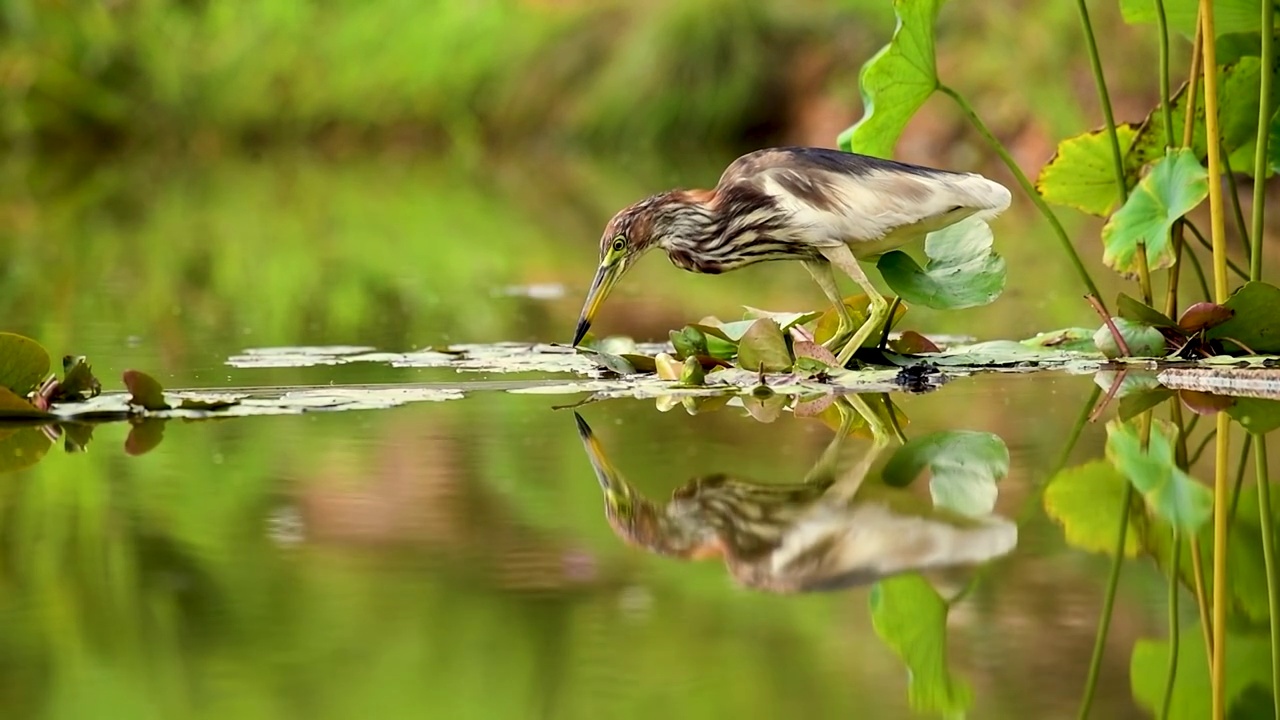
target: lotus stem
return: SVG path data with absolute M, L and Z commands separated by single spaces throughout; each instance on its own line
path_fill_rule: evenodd
M 1263 551 L 1267 585 L 1273 682 L 1273 687 L 1280 688 L 1280 592 L 1277 588 L 1277 573 L 1274 540 L 1274 528 L 1270 495 L 1268 469 L 1265 438 L 1261 435 L 1253 436 L 1254 466 L 1260 506 L 1260 526 L 1262 533 Z M 1276 717 L 1280 720 L 1280 705 L 1276 705 Z
M 1170 653 L 1165 688 L 1160 715 L 1161 720 L 1168 718 L 1177 674 L 1180 634 L 1180 625 L 1178 615 L 1178 585 L 1181 544 L 1180 535 L 1176 527 L 1172 531 L 1172 558 L 1169 577 L 1168 592 L 1169 631 Z
M 1250 261 L 1250 280 L 1260 281 L 1262 276 L 1263 237 L 1265 216 L 1265 182 L 1268 165 L 1268 145 L 1271 114 L 1272 73 L 1268 70 L 1274 66 L 1273 32 L 1261 32 L 1261 65 L 1259 99 L 1259 116 L 1254 163 L 1254 175 Z M 1274 2 L 1260 2 L 1262 28 L 1274 28 Z
M 938 91 L 950 97 L 978 132 L 997 154 L 1015 177 L 1020 186 L 1051 226 L 1061 246 L 1090 294 L 1101 298 L 1101 294 L 1058 218 L 1029 180 L 1005 147 L 999 141 L 964 97 L 947 85 L 939 84 Z
M 1126 481 L 1121 505 L 1120 522 L 1101 616 L 1089 668 L 1083 700 L 1077 718 L 1083 720 L 1088 717 L 1095 693 L 1110 624 L 1112 617 L 1116 592 L 1124 559 L 1124 552 L 1133 493 L 1133 484 Z

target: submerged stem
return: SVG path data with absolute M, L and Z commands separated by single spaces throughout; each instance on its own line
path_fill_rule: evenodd
M 1270 495 L 1265 437 L 1259 435 L 1253 438 L 1255 474 L 1259 497 L 1260 527 L 1262 533 L 1263 551 L 1267 585 L 1273 681 L 1273 687 L 1280 688 L 1280 592 L 1277 588 L 1277 574 L 1274 541 L 1274 528 Z M 1276 705 L 1276 717 L 1280 719 L 1280 705 Z
M 1050 224 L 1064 251 L 1090 294 L 1100 297 L 1100 293 L 1083 262 L 1058 218 L 1029 180 L 1005 147 L 999 141 L 964 97 L 947 85 L 939 85 L 938 90 L 952 99 L 969 121 L 997 154 L 1015 177 L 1020 186 Z
M 1121 507 L 1120 522 L 1103 607 L 1088 673 L 1084 695 L 1078 715 L 1079 720 L 1083 720 L 1088 717 L 1095 693 L 1113 610 L 1123 559 L 1133 493 L 1132 483 L 1126 482 Z
M 1178 611 L 1178 586 L 1181 544 L 1181 537 L 1175 526 L 1172 531 L 1172 555 L 1169 578 L 1168 591 L 1169 633 L 1170 653 L 1164 694 L 1159 718 L 1163 719 L 1168 718 L 1176 679 L 1180 639 Z

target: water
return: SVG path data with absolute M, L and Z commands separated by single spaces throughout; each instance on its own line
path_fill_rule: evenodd
M 479 390 L 461 399 L 378 410 L 166 424 L 158 444 L 141 455 L 127 453 L 128 423 L 99 425 L 85 452 L 65 452 L 59 439 L 37 463 L 0 475 L 0 693 L 8 718 L 383 717 L 903 717 L 931 702 L 871 621 L 876 591 L 866 584 L 833 592 L 783 595 L 743 588 L 719 559 L 686 562 L 626 544 L 609 527 L 602 493 L 570 410 L 552 409 L 578 398 Z M 399 351 L 446 343 L 566 339 L 595 262 L 593 242 L 604 214 L 676 171 L 638 182 L 616 168 L 576 168 L 552 179 L 533 175 L 538 163 L 504 163 L 497 172 L 389 159 L 345 165 L 292 158 L 199 167 L 124 166 L 72 178 L 37 173 L 5 209 L 19 230 L 0 285 L 3 328 L 38 338 L 55 353 L 86 353 L 109 390 L 127 368 L 147 369 L 172 388 L 473 381 L 534 378 L 366 364 L 301 368 L 233 368 L 225 360 L 249 347 L 346 343 Z M 1016 548 L 984 565 L 927 573 L 944 598 L 963 593 L 946 614 L 944 665 L 957 696 L 972 692 L 971 717 L 1068 717 L 1080 702 L 1106 582 L 1108 559 L 1073 548 L 1043 508 L 1042 492 L 1095 388 L 1091 377 L 1050 374 L 963 377 L 930 394 L 895 396 L 908 438 L 956 429 L 994 433 L 1010 451 L 992 514 L 1017 525 Z M 612 464 L 640 494 L 661 502 L 694 477 L 722 473 L 767 484 L 800 482 L 834 437 L 824 420 L 784 414 L 765 425 L 735 406 L 693 416 L 643 400 L 611 400 L 579 407 Z M 802 272 L 749 271 L 711 280 L 684 275 L 655 259 L 628 279 L 597 324 L 648 338 L 708 312 L 730 317 L 740 302 L 782 309 L 817 301 Z M 1128 672 L 1134 643 L 1166 633 L 1165 580 L 1150 562 L 1126 563 L 1094 708 L 1096 718 L 1138 714 Z M 1064 273 L 1015 275 L 1008 295 L 993 307 L 948 317 L 921 313 L 921 328 L 1016 338 L 1072 321 L 1089 324 Z M 1067 464 L 1101 457 L 1106 430 L 1087 424 Z M 869 438 L 853 436 L 841 460 L 854 463 L 871 449 Z M 1010 266 L 1043 256 L 1011 241 Z M 1014 216 L 1007 227 L 1013 237 L 1030 237 L 1034 223 Z M 928 505 L 927 481 L 903 492 Z M 1183 615 L 1193 633 L 1194 605 L 1184 593 Z M 891 451 L 884 452 L 869 473 L 873 484 Z M 1061 280 L 1061 293 L 1031 291 Z

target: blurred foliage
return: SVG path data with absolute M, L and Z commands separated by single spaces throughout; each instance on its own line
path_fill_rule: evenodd
M 442 136 L 462 144 L 529 139 L 546 132 L 644 144 L 744 137 L 778 122 L 796 66 L 790 59 L 805 43 L 831 44 L 858 37 L 865 22 L 888 22 L 889 14 L 872 3 L 847 11 L 832 3 L 735 0 L 546 3 L 527 0 L 339 0 L 235 0 L 228 2 L 161 0 L 92 3 L 13 0 L 0 13 L 0 128 L 9 140 L 78 138 L 89 132 L 101 138 L 149 141 L 176 135 L 206 141 L 306 137 L 342 129 L 339 136 L 375 131 L 395 136 Z

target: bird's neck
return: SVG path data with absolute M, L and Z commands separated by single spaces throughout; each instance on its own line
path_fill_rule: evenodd
M 664 232 L 659 233 L 658 245 L 670 254 L 677 254 L 695 251 L 723 233 L 725 228 L 722 214 L 713 202 L 715 195 L 714 191 L 704 190 L 676 190 L 668 193 L 667 201 L 663 203 L 659 221 L 663 227 Z

